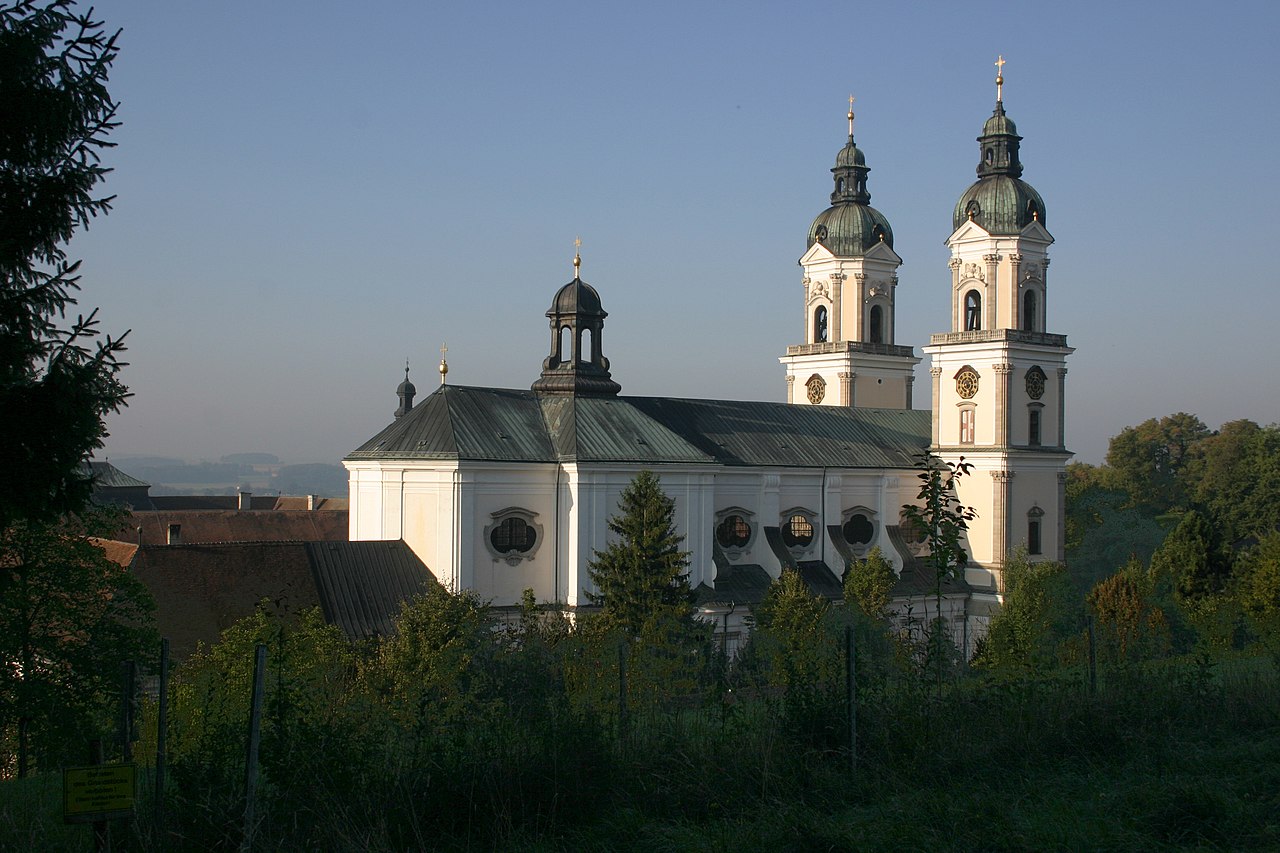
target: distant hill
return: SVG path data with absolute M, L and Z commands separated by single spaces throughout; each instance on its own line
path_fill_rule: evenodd
M 258 452 L 259 453 L 240 453 L 225 455 L 221 457 L 220 462 L 227 464 L 260 465 L 276 465 L 280 464 L 280 459 L 274 454 Z
M 340 465 L 324 463 L 280 465 L 276 456 L 265 453 L 247 453 L 224 456 L 220 462 L 189 463 L 182 460 L 160 457 L 140 457 L 112 461 L 120 470 L 150 484 L 152 495 L 217 495 L 234 494 L 239 491 L 250 491 L 256 494 L 313 495 L 324 497 L 345 497 L 348 493 L 346 470 Z

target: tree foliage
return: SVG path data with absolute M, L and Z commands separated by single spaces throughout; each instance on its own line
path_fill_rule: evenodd
M 1127 566 L 1099 583 L 1088 594 L 1086 601 L 1094 619 L 1099 660 L 1126 663 L 1166 655 L 1171 646 L 1169 623 L 1163 609 L 1151 601 L 1152 588 L 1149 576 L 1142 564 L 1132 560 Z
M 599 592 L 587 592 L 588 600 L 602 608 L 600 616 L 605 623 L 621 628 L 631 635 L 637 635 L 645 621 L 661 613 L 687 618 L 692 615 L 692 596 L 688 580 L 688 552 L 679 549 L 684 538 L 676 533 L 674 522 L 674 501 L 663 492 L 658 476 L 645 469 L 635 477 L 620 497 L 619 514 L 610 518 L 608 525 L 615 538 L 603 551 L 598 551 L 588 568 L 589 577 Z
M 87 732 L 98 730 L 113 701 L 118 701 L 122 663 L 127 660 L 146 661 L 154 654 L 156 637 L 149 623 L 154 604 L 144 586 L 123 567 L 109 559 L 90 537 L 109 528 L 115 521 L 106 511 L 93 511 L 58 522 L 14 521 L 0 537 L 0 733 L 16 753 L 18 772 L 24 774 L 31 764 L 49 766 L 72 754 L 81 756 Z
M 846 572 L 843 585 L 846 604 L 855 604 L 865 616 L 877 620 L 885 619 L 888 615 L 894 586 L 898 580 L 897 575 L 879 547 L 875 545 L 865 558 L 851 563 Z
M 1149 419 L 1134 427 L 1127 427 L 1111 440 L 1106 459 L 1116 486 L 1126 492 L 1131 506 L 1150 509 L 1158 513 L 1187 506 L 1188 497 L 1186 483 L 1182 475 L 1190 459 L 1192 445 L 1211 434 L 1206 425 L 1196 415 L 1180 412 L 1157 419 Z
M 102 417 L 124 405 L 127 390 L 120 380 L 122 337 L 97 340 L 98 325 L 93 312 L 66 323 L 80 287 L 80 262 L 68 260 L 66 245 L 76 231 L 110 209 L 112 199 L 94 193 L 109 170 L 100 163 L 100 150 L 113 146 L 106 136 L 116 127 L 117 104 L 105 89 L 108 72 L 117 54 L 116 34 L 107 35 L 101 23 L 75 11 L 71 0 L 54 0 L 45 3 L 21 2 L 0 8 L 0 215 L 0 413 L 0 529 L 15 519 L 47 520 L 77 509 L 88 499 L 90 480 L 80 465 L 106 436 Z
M 1273 532 L 1265 536 L 1241 558 L 1239 590 L 1239 602 L 1252 632 L 1270 652 L 1276 663 L 1280 668 L 1280 533 Z
M 1044 671 L 1056 664 L 1059 645 L 1077 624 L 1078 608 L 1073 607 L 1074 596 L 1065 566 L 1059 563 L 1042 561 L 1032 562 L 1024 549 L 1019 548 L 1003 567 L 1004 596 L 1001 608 L 992 620 L 987 636 L 981 641 L 974 664 L 1004 674 L 1028 674 Z

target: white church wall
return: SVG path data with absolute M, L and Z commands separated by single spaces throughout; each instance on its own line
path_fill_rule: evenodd
M 531 588 L 540 601 L 554 600 L 554 574 L 557 545 L 556 507 L 556 464 L 530 464 L 472 463 L 467 466 L 465 485 L 473 500 L 469 516 L 471 522 L 465 536 L 467 544 L 463 576 L 471 579 L 463 584 L 498 606 L 519 604 L 525 589 Z M 515 553 L 504 556 L 497 554 L 489 540 L 493 527 L 506 517 L 514 515 L 533 527 L 536 536 L 533 549 L 528 555 Z

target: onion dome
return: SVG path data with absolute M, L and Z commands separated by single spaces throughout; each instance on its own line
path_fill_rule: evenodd
M 1021 178 L 1023 167 L 1019 158 L 1019 144 L 1022 138 L 1017 133 L 1016 124 L 1006 115 L 1002 101 L 1003 76 L 997 76 L 997 101 L 992 116 L 985 122 L 982 135 L 977 139 L 980 145 L 980 161 L 976 170 L 979 180 L 969 187 L 958 201 L 953 213 L 953 230 L 972 219 L 990 234 L 1001 235 L 1019 234 L 1032 221 L 1046 222 L 1045 205 L 1038 192 Z
M 892 231 L 886 218 L 869 204 L 871 196 L 867 188 L 867 176 L 870 170 L 865 164 L 865 156 L 855 144 L 853 133 L 853 112 L 851 108 L 848 115 L 850 125 L 847 144 L 838 152 L 832 172 L 835 186 L 830 198 L 832 205 L 817 216 L 809 227 L 806 249 L 819 242 L 835 255 L 841 257 L 855 257 L 863 255 L 878 243 L 884 242 L 891 248 L 893 244 Z

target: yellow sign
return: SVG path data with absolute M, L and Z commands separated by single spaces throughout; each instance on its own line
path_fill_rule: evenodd
M 65 768 L 63 774 L 64 822 L 90 822 L 129 817 L 133 816 L 136 787 L 136 764 L 129 763 Z

